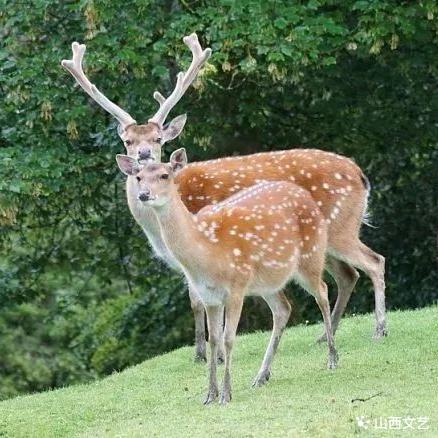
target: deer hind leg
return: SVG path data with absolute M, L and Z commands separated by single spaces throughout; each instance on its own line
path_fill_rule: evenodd
M 324 263 L 323 254 L 315 254 L 315 257 L 305 260 L 301 260 L 297 275 L 298 280 L 302 287 L 314 297 L 321 311 L 323 317 L 329 352 L 328 363 L 328 368 L 333 369 L 337 367 L 338 355 L 335 346 L 331 323 L 330 308 L 328 297 L 328 289 L 326 284 L 322 279 L 322 274 Z
M 195 362 L 207 362 L 206 349 L 206 343 L 205 320 L 205 313 L 204 306 L 198 294 L 193 286 L 189 285 L 189 294 L 191 306 L 194 315 L 195 323 Z
M 225 368 L 223 386 L 220 399 L 220 403 L 224 405 L 231 401 L 231 360 L 232 350 L 241 313 L 243 304 L 243 294 L 234 294 L 236 295 L 231 295 L 226 304 L 224 337 L 225 355 Z
M 271 373 L 271 365 L 282 335 L 290 316 L 291 310 L 291 306 L 284 293 L 280 292 L 273 295 L 268 295 L 263 297 L 271 309 L 273 317 L 273 331 L 259 371 L 253 383 L 253 387 L 258 387 L 264 385 L 269 380 Z
M 333 247 L 334 251 L 333 255 L 337 258 L 343 260 L 361 270 L 370 278 L 373 284 L 375 299 L 375 307 L 376 327 L 374 336 L 375 340 L 387 335 L 385 315 L 386 310 L 385 305 L 385 258 L 369 248 L 359 240 L 352 242 L 348 242 L 344 245 L 337 245 Z
M 326 260 L 326 269 L 336 282 L 338 290 L 337 298 L 331 317 L 333 336 L 336 332 L 341 318 L 350 299 L 352 293 L 359 277 L 359 273 L 350 265 L 340 260 L 336 259 L 332 256 L 328 256 Z M 318 340 L 318 342 L 326 342 L 327 340 L 325 332 Z
M 218 347 L 221 341 L 222 333 L 221 326 L 222 328 L 223 306 L 207 306 L 206 308 L 209 337 L 210 350 L 209 371 L 209 389 L 204 404 L 210 404 L 216 399 L 219 393 L 217 382 L 217 355 Z

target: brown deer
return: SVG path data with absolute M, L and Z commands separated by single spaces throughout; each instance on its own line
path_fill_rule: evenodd
M 117 161 L 120 168 L 127 176 L 139 209 L 146 208 L 154 210 L 160 226 L 162 237 L 167 247 L 180 264 L 190 284 L 194 286 L 206 309 L 211 353 L 209 364 L 210 375 L 209 388 L 205 404 L 213 402 L 218 397 L 218 389 L 216 371 L 217 351 L 221 337 L 222 315 L 225 306 L 225 326 L 224 333 L 225 355 L 225 373 L 220 402 L 226 405 L 231 399 L 231 355 L 244 298 L 247 294 L 261 296 L 270 306 L 273 316 L 273 331 L 259 372 L 254 383 L 255 387 L 263 384 L 270 378 L 272 361 L 290 314 L 290 306 L 282 290 L 288 281 L 293 278 L 316 299 L 323 316 L 329 349 L 328 368 L 336 368 L 337 356 L 332 332 L 327 287 L 322 278 L 327 240 L 327 222 L 310 193 L 293 183 L 281 181 L 263 181 L 193 215 L 187 208 L 181 198 L 175 179 L 175 172 L 185 165 L 186 157 L 183 149 L 173 153 L 170 164 L 156 163 L 139 166 L 136 160 L 126 155 L 117 155 Z
M 307 189 L 316 201 L 325 218 L 330 221 L 328 225 L 328 253 L 325 267 L 335 280 L 338 288 L 338 294 L 332 317 L 332 325 L 335 332 L 359 276 L 354 266 L 360 269 L 371 278 L 374 287 L 376 322 L 375 339 L 386 335 L 385 310 L 384 258 L 363 244 L 359 238 L 359 231 L 366 207 L 369 190 L 368 180 L 357 165 L 345 157 L 317 150 L 295 149 L 282 152 L 271 152 L 240 157 L 233 157 L 192 164 L 178 172 L 177 178 L 183 201 L 191 212 L 195 213 L 205 206 L 223 200 L 232 194 L 261 180 L 291 181 Z M 72 44 L 73 60 L 62 60 L 62 65 L 73 75 L 79 84 L 94 100 L 119 121 L 119 134 L 124 142 L 128 155 L 142 162 L 151 159 L 161 162 L 161 148 L 164 143 L 177 137 L 184 127 L 186 116 L 178 116 L 165 126 L 165 118 L 187 88 L 211 53 L 210 49 L 201 50 L 196 34 L 183 38 L 193 54 L 192 62 L 186 74 L 180 73 L 174 92 L 166 99 L 156 91 L 153 97 L 161 104 L 157 114 L 145 124 L 139 126 L 127 113 L 103 96 L 84 74 L 82 67 L 85 45 Z M 156 254 L 168 262 L 170 266 L 179 267 L 167 249 L 160 234 L 159 225 L 152 211 L 145 208 L 138 212 L 135 203 L 130 203 L 131 212 L 146 234 Z M 204 309 L 195 291 L 189 287 L 190 298 L 195 317 L 196 358 L 205 359 Z M 319 340 L 326 339 L 324 334 Z

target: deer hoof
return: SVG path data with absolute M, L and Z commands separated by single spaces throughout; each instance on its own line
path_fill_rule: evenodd
M 379 340 L 388 335 L 388 334 L 387 330 L 385 326 L 377 326 L 374 334 L 373 337 L 374 340 Z
M 221 393 L 219 404 L 224 405 L 228 404 L 231 400 L 232 399 L 231 394 L 229 391 L 225 391 Z
M 254 387 L 259 387 L 264 385 L 269 381 L 271 374 L 269 370 L 265 370 L 265 371 L 259 373 L 256 377 L 252 385 Z
M 332 352 L 329 354 L 329 358 L 327 368 L 330 369 L 336 369 L 337 367 L 338 360 L 338 356 L 337 352 Z
M 195 355 L 194 360 L 195 363 L 203 363 L 207 362 L 207 360 L 206 353 L 197 352 Z
M 218 390 L 216 389 L 210 389 L 208 393 L 204 402 L 204 405 L 208 405 L 214 402 L 218 396 Z

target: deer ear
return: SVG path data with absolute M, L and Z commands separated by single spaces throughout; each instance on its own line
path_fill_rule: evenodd
M 170 162 L 172 170 L 175 172 L 183 168 L 187 165 L 187 156 L 185 148 L 180 148 L 172 153 L 170 158 Z
M 126 155 L 117 154 L 116 156 L 116 160 L 121 172 L 128 176 L 136 175 L 141 169 L 136 160 Z
M 187 115 L 183 114 L 175 118 L 169 123 L 163 127 L 162 132 L 161 145 L 172 140 L 179 136 L 183 129 L 187 120 Z

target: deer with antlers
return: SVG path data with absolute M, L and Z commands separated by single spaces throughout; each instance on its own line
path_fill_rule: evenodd
M 179 116 L 172 120 L 169 124 L 165 125 L 165 121 L 171 110 L 182 97 L 199 72 L 202 67 L 211 55 L 211 48 L 203 49 L 199 43 L 197 35 L 194 33 L 183 38 L 184 43 L 188 46 L 192 53 L 192 61 L 187 71 L 178 73 L 175 88 L 168 98 L 164 98 L 160 92 L 155 91 L 153 97 L 160 105 L 159 109 L 153 117 L 149 119 L 147 124 L 139 125 L 128 113 L 112 102 L 91 83 L 84 73 L 82 64 L 86 48 L 85 44 L 72 43 L 73 56 L 71 60 L 63 60 L 61 64 L 73 76 L 84 91 L 98 104 L 119 122 L 118 132 L 130 156 L 135 156 L 140 162 L 152 158 L 161 162 L 161 149 L 162 145 L 176 138 L 181 132 L 186 122 L 186 115 Z
M 355 268 L 364 271 L 372 280 L 375 296 L 376 329 L 373 337 L 378 338 L 386 335 L 385 306 L 384 257 L 374 252 L 360 241 L 359 232 L 365 212 L 370 188 L 367 178 L 354 162 L 344 157 L 323 151 L 307 149 L 294 149 L 285 151 L 263 153 L 238 157 L 233 157 L 190 164 L 179 172 L 176 177 L 184 203 L 192 214 L 208 205 L 217 203 L 239 191 L 265 180 L 292 182 L 308 190 L 327 221 L 328 238 L 326 263 L 325 267 L 335 280 L 338 288 L 338 294 L 332 315 L 332 328 L 336 330 L 359 276 Z M 183 39 L 193 54 L 192 62 L 187 72 L 178 74 L 175 89 L 167 99 L 158 92 L 153 93 L 160 106 L 158 111 L 146 124 L 138 125 L 126 112 L 110 101 L 88 80 L 83 71 L 82 62 L 86 46 L 72 43 L 73 59 L 62 61 L 62 65 L 72 74 L 80 86 L 104 109 L 119 121 L 119 134 L 123 141 L 128 155 L 142 163 L 152 159 L 160 163 L 162 145 L 180 135 L 186 121 L 186 115 L 178 116 L 166 125 L 165 119 L 187 89 L 211 54 L 211 49 L 202 50 L 195 33 Z M 137 201 L 131 201 L 129 179 L 127 185 L 128 203 L 133 216 L 143 229 L 157 255 L 163 259 L 172 267 L 180 269 L 179 264 L 168 250 L 163 240 L 158 222 L 152 208 L 138 208 Z M 196 358 L 205 359 L 204 307 L 193 287 L 188 288 L 195 319 Z M 319 340 L 327 339 L 324 333 Z
M 218 396 L 216 369 L 217 350 L 221 337 L 220 327 L 224 306 L 225 312 L 224 344 L 225 348 L 225 376 L 220 400 L 223 405 L 231 401 L 231 354 L 245 295 L 258 295 L 268 303 L 273 315 L 273 332 L 259 372 L 254 382 L 256 386 L 264 384 L 270 378 L 272 361 L 290 314 L 290 306 L 282 290 L 287 282 L 293 278 L 316 299 L 323 316 L 328 343 L 329 353 L 328 368 L 336 368 L 337 356 L 332 333 L 327 287 L 321 277 L 324 269 L 327 238 L 327 222 L 309 192 L 290 182 L 278 181 L 263 181 L 193 215 L 183 203 L 175 181 L 175 172 L 185 166 L 187 160 L 184 150 L 179 150 L 172 155 L 170 164 L 155 163 L 139 166 L 136 160 L 126 155 L 117 155 L 118 165 L 128 179 L 139 208 L 152 208 L 156 214 L 165 244 L 180 264 L 190 284 L 194 286 L 206 309 L 211 353 L 209 362 L 210 382 L 205 404 L 213 402 Z

